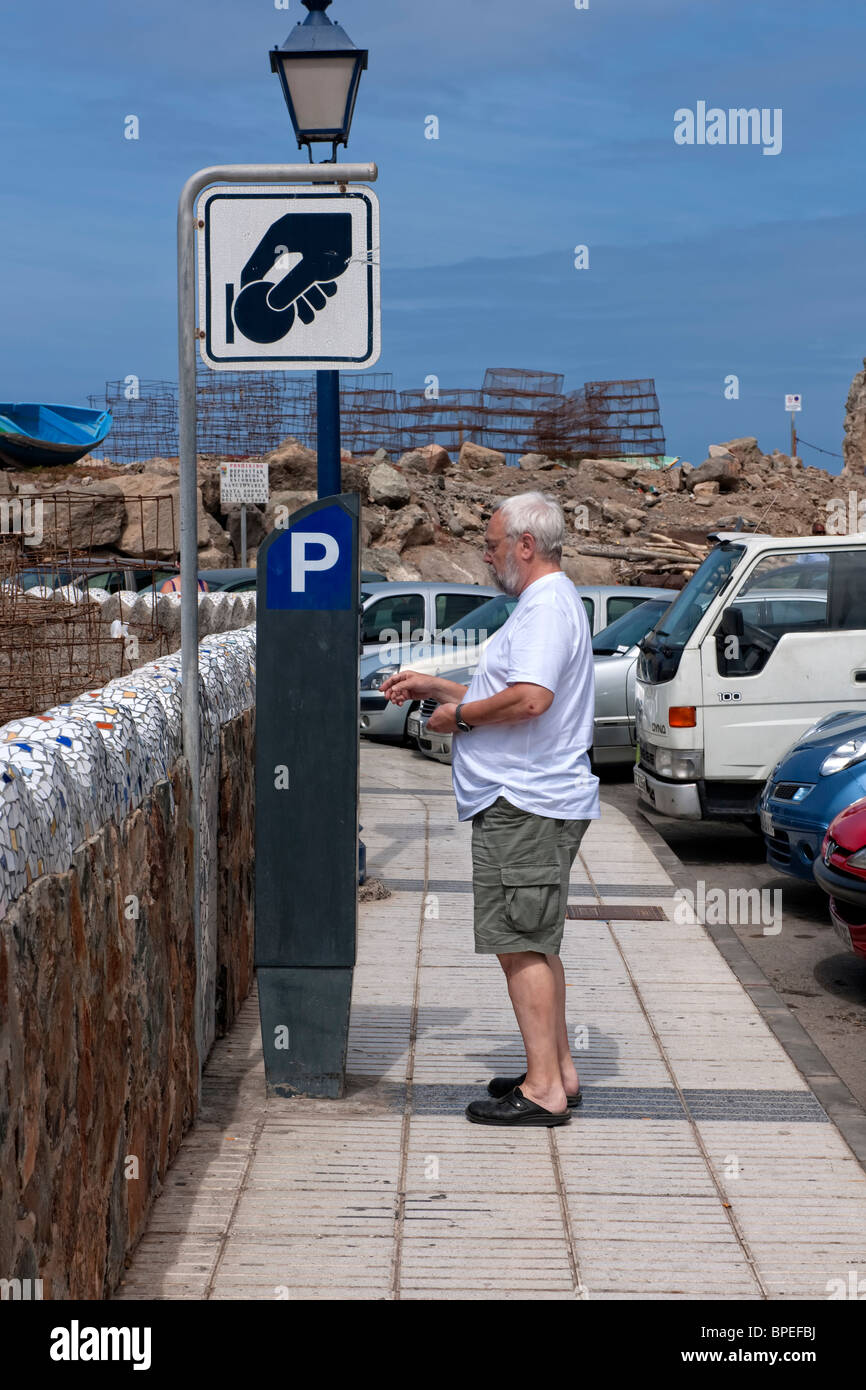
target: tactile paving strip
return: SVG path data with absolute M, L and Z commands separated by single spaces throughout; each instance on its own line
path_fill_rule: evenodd
M 802 1123 L 829 1123 L 826 1113 L 811 1093 L 796 1091 L 690 1089 L 682 1092 L 687 1110 L 683 1106 L 678 1093 L 673 1087 L 582 1086 L 583 1104 L 573 1115 L 573 1122 L 579 1123 L 581 1119 L 691 1119 L 696 1121 L 731 1120 L 765 1123 L 793 1122 Z M 415 1083 L 412 1088 L 411 1109 L 416 1114 L 458 1113 L 469 1100 L 485 1094 L 484 1087 L 474 1089 L 465 1085 L 427 1084 Z

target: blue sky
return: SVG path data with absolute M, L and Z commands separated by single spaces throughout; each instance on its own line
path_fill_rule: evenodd
M 865 156 L 864 152 L 866 11 L 860 0 L 591 0 L 585 11 L 561 0 L 337 0 L 329 12 L 369 54 L 347 158 L 379 163 L 382 212 L 383 355 L 374 372 L 393 371 L 397 387 L 420 386 L 431 372 L 446 386 L 477 386 L 486 366 L 521 366 L 565 372 L 567 389 L 600 377 L 655 376 L 670 451 L 699 463 L 714 440 L 753 432 L 766 450 L 787 445 L 784 391 L 803 392 L 802 436 L 838 453 L 847 388 L 866 351 Z M 0 104 L 5 196 L 0 231 L 5 332 L 0 343 L 0 397 L 85 402 L 109 377 L 176 378 L 175 213 L 179 187 L 196 168 L 219 162 L 273 162 L 297 157 L 288 117 L 266 54 L 306 12 L 296 0 L 279 9 L 271 0 L 150 0 L 134 7 L 100 0 L 47 1 L 4 14 L 4 80 Z M 752 146 L 677 146 L 673 112 L 697 105 L 782 109 L 783 146 L 775 158 Z M 590 269 L 574 270 L 573 247 L 589 246 Z M 139 116 L 140 139 L 124 140 L 124 117 Z M 740 400 L 723 397 L 727 375 L 739 376 Z M 439 140 L 424 139 L 428 115 L 439 117 Z M 803 448 L 806 461 L 840 464 Z

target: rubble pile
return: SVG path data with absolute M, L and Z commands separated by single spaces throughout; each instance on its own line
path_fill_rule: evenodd
M 483 532 L 497 500 L 536 488 L 559 499 L 569 527 L 562 565 L 576 581 L 586 583 L 641 583 L 680 588 L 708 551 L 708 537 L 719 530 L 755 530 L 779 535 L 838 534 L 858 528 L 856 503 L 852 514 L 849 497 L 858 488 L 866 499 L 866 358 L 863 371 L 854 378 L 847 403 L 843 472 L 835 476 L 776 450 L 766 455 L 753 436 L 710 445 L 707 458 L 696 466 L 684 460 L 669 468 L 648 467 L 645 459 L 585 459 L 574 464 L 531 452 L 509 467 L 503 454 L 467 439 L 454 458 L 442 446 L 430 443 L 393 458 L 382 449 L 359 458 L 343 453 L 343 488 L 361 494 L 363 567 L 395 580 L 490 581 L 483 559 Z M 0 496 L 72 489 L 101 495 L 94 534 L 69 539 L 108 557 L 139 555 L 142 540 L 167 560 L 179 543 L 178 460 L 156 458 L 126 466 L 86 459 L 74 467 L 0 473 Z M 248 564 L 253 564 L 262 537 L 316 495 L 316 455 L 292 437 L 268 455 L 271 495 L 268 505 L 247 510 Z M 218 459 L 199 459 L 199 561 L 202 569 L 240 564 L 239 507 L 220 507 Z

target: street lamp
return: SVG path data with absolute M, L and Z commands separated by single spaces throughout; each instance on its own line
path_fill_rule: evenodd
M 302 0 L 310 13 L 303 22 L 299 22 L 281 47 L 270 51 L 271 70 L 278 73 L 300 149 L 307 145 L 310 161 L 313 162 L 312 143 L 317 142 L 332 143 L 332 163 L 339 145 L 347 145 L 361 73 L 367 67 L 368 51 L 357 49 L 340 25 L 330 21 L 325 12 L 332 0 Z

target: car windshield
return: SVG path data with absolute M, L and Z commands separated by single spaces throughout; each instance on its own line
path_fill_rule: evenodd
M 647 645 L 653 645 L 656 639 L 663 641 L 666 647 L 682 649 L 691 636 L 710 604 L 728 583 L 735 569 L 746 553 L 746 547 L 725 542 L 715 548 L 702 563 L 667 611 L 645 638 Z
M 447 643 L 453 634 L 456 641 L 471 642 L 482 641 L 500 629 L 517 606 L 518 598 L 502 594 L 495 596 L 452 624 L 443 634 L 443 638 Z
M 625 652 L 637 644 L 658 621 L 671 605 L 668 599 L 650 599 L 632 609 L 607 626 L 593 638 L 592 645 L 594 655 L 607 656 Z

